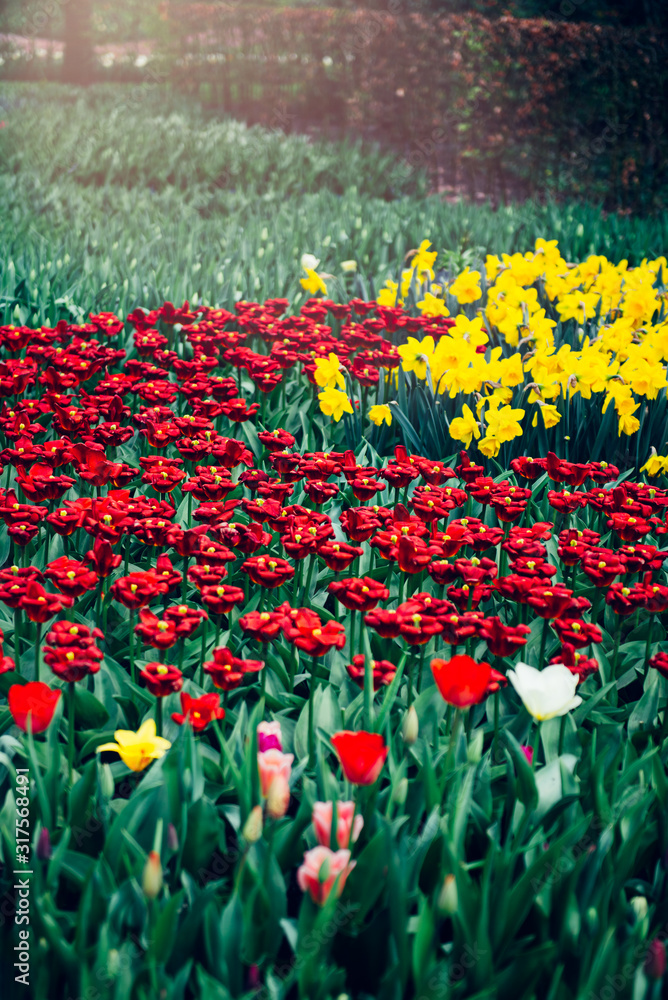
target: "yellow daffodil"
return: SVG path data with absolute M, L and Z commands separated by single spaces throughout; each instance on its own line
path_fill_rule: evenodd
M 498 256 L 494 255 L 488 254 L 485 260 L 485 265 L 486 277 L 488 284 L 494 282 L 501 268 L 501 261 Z
M 478 445 L 479 449 L 483 455 L 488 458 L 495 458 L 499 454 L 500 448 L 500 443 L 498 439 L 488 436 L 487 436 L 480 440 Z
M 427 367 L 434 352 L 434 341 L 431 336 L 427 336 L 421 342 L 412 337 L 408 337 L 406 345 L 402 345 L 397 348 L 398 352 L 402 359 L 402 367 L 405 372 L 409 372 L 414 371 L 417 377 L 422 380 L 426 379 Z
M 577 291 L 563 297 L 556 304 L 556 308 L 563 323 L 570 319 L 574 319 L 581 323 L 594 317 L 596 313 L 596 309 L 601 297 L 596 293 L 584 293 Z
M 640 426 L 638 418 L 632 415 L 639 409 L 640 404 L 635 402 L 632 396 L 616 401 L 616 409 L 619 420 L 618 435 L 624 434 L 629 436 L 637 432 Z
M 462 411 L 462 416 L 454 418 L 450 423 L 449 430 L 449 434 L 452 439 L 464 442 L 464 448 L 469 448 L 473 437 L 480 439 L 480 432 L 478 424 L 473 413 L 467 404 L 463 404 Z
M 487 411 L 486 416 L 488 431 L 488 435 L 497 439 L 502 443 L 522 435 L 522 429 L 519 423 L 525 414 L 525 409 L 514 409 L 507 405 L 495 410 Z
M 417 303 L 422 315 L 433 316 L 443 316 L 448 317 L 450 313 L 443 299 L 437 297 L 430 292 L 426 292 L 422 300 Z
M 161 758 L 172 745 L 169 741 L 156 735 L 156 725 L 154 719 L 148 719 L 140 727 L 137 732 L 122 730 L 115 731 L 114 735 L 117 742 L 104 744 L 97 747 L 97 752 L 108 751 L 114 751 L 118 753 L 124 763 L 132 770 L 136 772 L 143 770 L 155 759 Z
M 371 407 L 368 412 L 369 419 L 377 426 L 381 426 L 384 421 L 389 427 L 392 422 L 392 414 L 389 405 L 385 404 L 378 404 Z
M 535 243 L 535 259 L 543 257 L 543 267 L 550 265 L 551 266 L 558 265 L 562 259 L 560 251 L 558 249 L 558 240 L 547 241 L 542 238 L 538 238 Z
M 551 404 L 544 403 L 538 404 L 545 428 L 550 428 L 555 426 L 561 421 L 561 415 L 555 404 Z
M 521 384 L 524 380 L 524 374 L 521 355 L 517 353 L 508 358 L 502 359 L 499 363 L 500 371 L 498 379 L 504 387 L 513 387 Z
M 322 292 L 323 296 L 327 294 L 327 288 L 323 279 L 314 269 L 305 266 L 306 278 L 300 278 L 301 286 L 312 295 L 316 295 L 318 292 Z
M 644 465 L 641 467 L 640 472 L 644 472 L 650 477 L 654 477 L 667 471 L 668 467 L 668 456 L 663 456 L 659 455 L 654 447 L 652 447 L 650 456 Z
M 472 271 L 467 267 L 455 280 L 451 285 L 448 292 L 457 300 L 460 305 L 473 303 L 482 297 L 482 292 L 480 288 L 480 272 L 474 270 Z
M 332 388 L 328 388 L 318 394 L 320 409 L 325 415 L 331 416 L 337 423 L 345 413 L 353 414 L 353 407 L 350 400 L 345 392 Z
M 393 308 L 398 305 L 403 305 L 403 299 L 398 296 L 399 287 L 397 282 L 387 279 L 385 287 L 380 290 L 376 300 L 379 305 L 390 308 Z
M 482 346 L 488 343 L 489 338 L 484 328 L 483 318 L 479 316 L 469 320 L 464 314 L 461 313 L 455 317 L 455 325 L 450 328 L 450 336 L 455 339 L 460 338 L 464 339 L 474 347 Z
M 629 290 L 625 295 L 621 306 L 623 316 L 632 320 L 636 326 L 649 321 L 661 305 L 656 295 L 656 290 L 648 284 Z
M 418 273 L 419 276 L 426 275 L 433 281 L 434 278 L 433 266 L 437 257 L 437 251 L 429 251 L 429 247 L 433 244 L 427 240 L 423 240 L 411 261 L 411 268 Z
M 330 353 L 327 358 L 317 358 L 315 362 L 315 371 L 314 376 L 316 384 L 322 388 L 345 388 L 345 381 L 342 373 L 339 359 L 336 354 Z

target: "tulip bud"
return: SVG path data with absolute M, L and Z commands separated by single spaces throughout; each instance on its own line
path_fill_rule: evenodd
M 52 851 L 49 832 L 47 828 L 43 828 L 40 833 L 36 851 L 38 859 L 44 861 L 51 859 Z
M 173 823 L 169 823 L 167 830 L 167 843 L 168 849 L 172 852 L 178 851 L 179 845 L 179 840 L 177 830 Z
M 589 936 L 592 937 L 598 934 L 600 923 L 597 909 L 594 907 L 589 907 L 586 913 L 585 917 L 587 929 Z
M 437 907 L 438 913 L 442 916 L 452 916 L 458 910 L 458 893 L 455 876 L 449 873 L 445 878 L 437 900 Z
M 109 950 L 107 958 L 107 968 L 109 975 L 115 978 L 120 969 L 120 954 L 118 950 L 114 948 Z
M 115 784 L 110 764 L 101 764 L 99 774 L 100 787 L 102 794 L 106 799 L 110 799 L 113 797 L 115 790 Z
M 406 800 L 408 791 L 408 779 L 404 776 L 397 781 L 393 786 L 392 791 L 392 799 L 394 803 L 402 807 Z
M 468 762 L 475 765 L 479 763 L 482 757 L 483 743 L 484 736 L 481 729 L 475 731 L 471 738 L 470 742 L 467 748 L 467 758 Z
M 263 830 L 263 823 L 262 806 L 256 805 L 251 811 L 245 823 L 242 831 L 242 835 L 247 842 L 252 844 L 256 842 L 261 838 Z
M 415 706 L 411 705 L 406 713 L 404 717 L 402 728 L 402 736 L 404 743 L 410 746 L 417 741 L 419 733 L 419 722 Z
M 662 979 L 666 970 L 666 954 L 665 945 L 656 937 L 650 944 L 644 962 L 644 970 L 645 974 L 648 979 L 658 981 Z
M 267 812 L 269 816 L 275 819 L 281 818 L 287 811 L 290 799 L 290 790 L 288 781 L 283 774 L 278 774 L 270 784 L 267 800 Z
M 159 894 L 162 888 L 163 882 L 163 873 L 159 853 L 153 850 L 149 854 L 144 868 L 142 880 L 142 888 L 146 896 L 150 899 L 155 899 Z
M 630 905 L 637 921 L 642 921 L 647 916 L 648 910 L 648 903 L 646 897 L 642 896 L 635 896 L 630 901 Z

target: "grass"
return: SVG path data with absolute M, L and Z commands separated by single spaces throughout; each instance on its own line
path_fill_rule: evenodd
M 399 266 L 406 252 L 426 238 L 448 256 L 454 269 L 493 253 L 526 251 L 538 236 L 558 239 L 565 257 L 575 260 L 596 253 L 637 264 L 643 257 L 660 255 L 668 244 L 668 218 L 606 217 L 596 206 L 525 203 L 493 209 L 490 205 L 451 204 L 424 194 L 424 179 L 407 176 L 396 159 L 371 148 L 322 142 L 208 117 L 196 106 L 155 87 L 98 86 L 82 91 L 56 85 L 15 84 L 4 87 L 0 116 L 7 123 L 0 133 L 0 310 L 5 322 L 40 323 L 103 309 L 126 311 L 138 305 L 155 306 L 165 299 L 219 302 L 281 294 L 299 303 L 300 255 L 307 251 L 321 258 L 320 270 L 331 273 L 330 294 L 358 293 L 369 296 Z M 348 259 L 358 262 L 358 275 L 344 277 L 340 264 Z

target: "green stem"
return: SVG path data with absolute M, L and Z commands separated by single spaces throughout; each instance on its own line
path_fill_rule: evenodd
M 295 571 L 293 579 L 293 606 L 298 608 L 298 598 L 300 586 L 300 580 L 303 572 L 302 568 L 303 560 L 296 559 L 295 562 Z
M 200 656 L 199 675 L 199 686 L 203 689 L 204 679 L 204 663 L 206 652 L 206 641 L 207 635 L 206 620 L 202 620 L 202 635 Z
M 564 739 L 565 735 L 565 729 L 567 717 L 565 713 L 561 718 L 560 723 L 560 727 L 558 749 L 558 756 L 561 756 L 563 752 Z
M 155 715 L 156 727 L 157 736 L 162 736 L 163 728 L 163 711 L 162 698 L 157 696 L 156 701 Z
M 17 674 L 21 673 L 20 661 L 21 621 L 21 609 L 17 607 L 14 611 L 14 648 L 15 670 Z
M 536 719 L 534 737 L 532 745 L 533 751 L 531 767 L 535 771 L 540 744 L 540 740 L 541 722 Z
M 660 752 L 662 751 L 665 741 L 668 736 L 668 699 L 664 708 L 664 712 L 661 729 L 660 736 L 659 748 Z
M 451 770 L 453 765 L 457 738 L 463 714 L 461 708 L 456 708 L 451 728 L 448 749 L 446 757 L 445 768 L 446 773 Z
M 310 594 L 310 590 L 316 556 L 312 554 L 308 557 L 309 563 L 305 586 L 301 598 L 301 606 L 305 606 L 305 603 Z
M 129 643 L 130 666 L 131 678 L 133 684 L 136 684 L 135 650 L 134 645 L 134 618 L 135 616 L 134 611 L 130 611 L 130 620 Z
M 41 639 L 42 625 L 38 621 L 36 624 L 36 636 L 34 654 L 34 681 L 40 681 L 40 665 L 41 643 Z
M 646 679 L 649 668 L 649 661 L 651 654 L 652 633 L 653 629 L 654 615 L 650 613 L 647 629 L 647 636 L 644 659 L 644 671 L 643 680 Z
M 472 727 L 472 707 L 470 707 L 466 710 L 465 723 L 465 730 L 467 747 L 469 746 Z
M 74 755 L 75 723 L 74 701 L 75 697 L 75 684 L 70 682 L 67 689 L 68 707 L 68 766 L 69 784 L 71 788 L 72 782 Z
M 181 597 L 183 603 L 185 603 L 187 595 L 187 583 L 188 561 L 188 557 L 184 555 L 182 566 L 182 574 Z M 192 494 L 188 494 L 189 498 Z
M 290 663 L 289 686 L 290 694 L 293 694 L 294 690 L 294 682 L 299 660 L 299 652 L 296 646 L 294 648 Z
M 96 598 L 95 621 L 100 623 L 101 617 L 102 591 L 103 587 L 103 579 L 104 578 L 100 577 L 98 582 Z
M 538 669 L 543 669 L 549 624 L 549 620 L 544 617 L 542 628 L 540 649 L 538 663 Z
M 611 671 L 611 680 L 616 680 L 618 659 L 622 628 L 622 620 L 619 616 L 616 632 Z
M 414 657 L 412 647 L 408 654 L 407 685 L 407 706 L 409 709 L 413 701 L 413 679 Z
M 492 763 L 496 762 L 498 755 L 498 740 L 499 724 L 500 702 L 500 692 L 498 689 L 494 694 L 494 731 L 493 742 Z
M 317 658 L 312 656 L 308 709 L 308 738 L 309 760 L 309 767 L 313 768 L 315 765 L 315 744 L 314 721 L 314 702 L 317 679 Z
M 373 703 L 374 699 L 373 678 L 373 659 L 365 654 L 364 691 L 364 709 L 365 727 L 368 732 L 372 731 L 373 727 Z M 355 616 L 353 611 L 353 618 Z
M 427 643 L 423 643 L 420 648 L 419 671 L 418 670 L 417 690 L 418 694 L 421 692 L 423 676 L 423 671 L 425 658 L 426 648 Z

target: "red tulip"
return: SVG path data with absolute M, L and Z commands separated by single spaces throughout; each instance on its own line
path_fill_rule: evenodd
M 521 624 L 514 626 L 505 625 L 498 616 L 484 619 L 479 635 L 486 640 L 488 648 L 493 655 L 503 657 L 511 655 L 527 643 L 527 638 L 531 631 L 529 626 Z
M 16 725 L 26 733 L 28 726 L 28 717 L 30 717 L 32 733 L 40 733 L 47 729 L 52 719 L 61 694 L 60 690 L 51 689 L 47 684 L 40 682 L 31 682 L 24 685 L 18 684 L 13 685 L 9 688 L 8 697 L 9 709 Z
M 479 662 L 466 655 L 457 655 L 446 661 L 438 658 L 431 661 L 431 667 L 437 687 L 446 702 L 458 708 L 467 708 L 482 701 L 487 693 L 491 678 L 491 666 L 485 662 Z
M 183 674 L 175 665 L 154 662 L 147 664 L 146 668 L 140 672 L 140 676 L 149 691 L 156 697 L 164 697 L 172 693 L 180 691 L 183 685 Z
M 219 647 L 213 650 L 213 660 L 204 663 L 204 672 L 210 675 L 215 686 L 225 691 L 229 691 L 238 687 L 246 673 L 257 673 L 264 668 L 264 661 L 246 659 L 234 657 L 228 647 Z
M 135 610 L 144 607 L 149 604 L 152 599 L 159 595 L 167 593 L 168 589 L 167 582 L 162 581 L 155 571 L 151 570 L 146 572 L 139 571 L 131 573 L 127 576 L 119 578 L 110 589 L 110 593 L 113 599 L 118 601 L 131 610 Z
M 375 608 L 378 602 L 389 598 L 389 591 L 387 587 L 370 577 L 362 578 L 348 578 L 330 583 L 328 589 L 345 607 L 353 611 L 357 610 L 367 612 Z
M 347 780 L 356 785 L 371 785 L 377 780 L 388 753 L 388 749 L 381 734 L 372 733 L 364 731 L 344 731 L 333 734 L 331 740 L 345 776 Z
M 220 696 L 215 693 L 206 694 L 197 698 L 193 698 L 185 692 L 180 693 L 182 713 L 172 713 L 172 719 L 180 725 L 189 722 L 195 732 L 203 731 L 215 719 L 222 719 L 226 713 L 220 705 Z
M 373 690 L 376 691 L 382 686 L 390 685 L 396 673 L 396 666 L 387 660 L 371 660 L 373 683 Z M 364 684 L 366 658 L 364 654 L 358 654 L 353 657 L 353 664 L 347 664 L 346 669 L 350 677 L 359 687 L 363 688 Z

